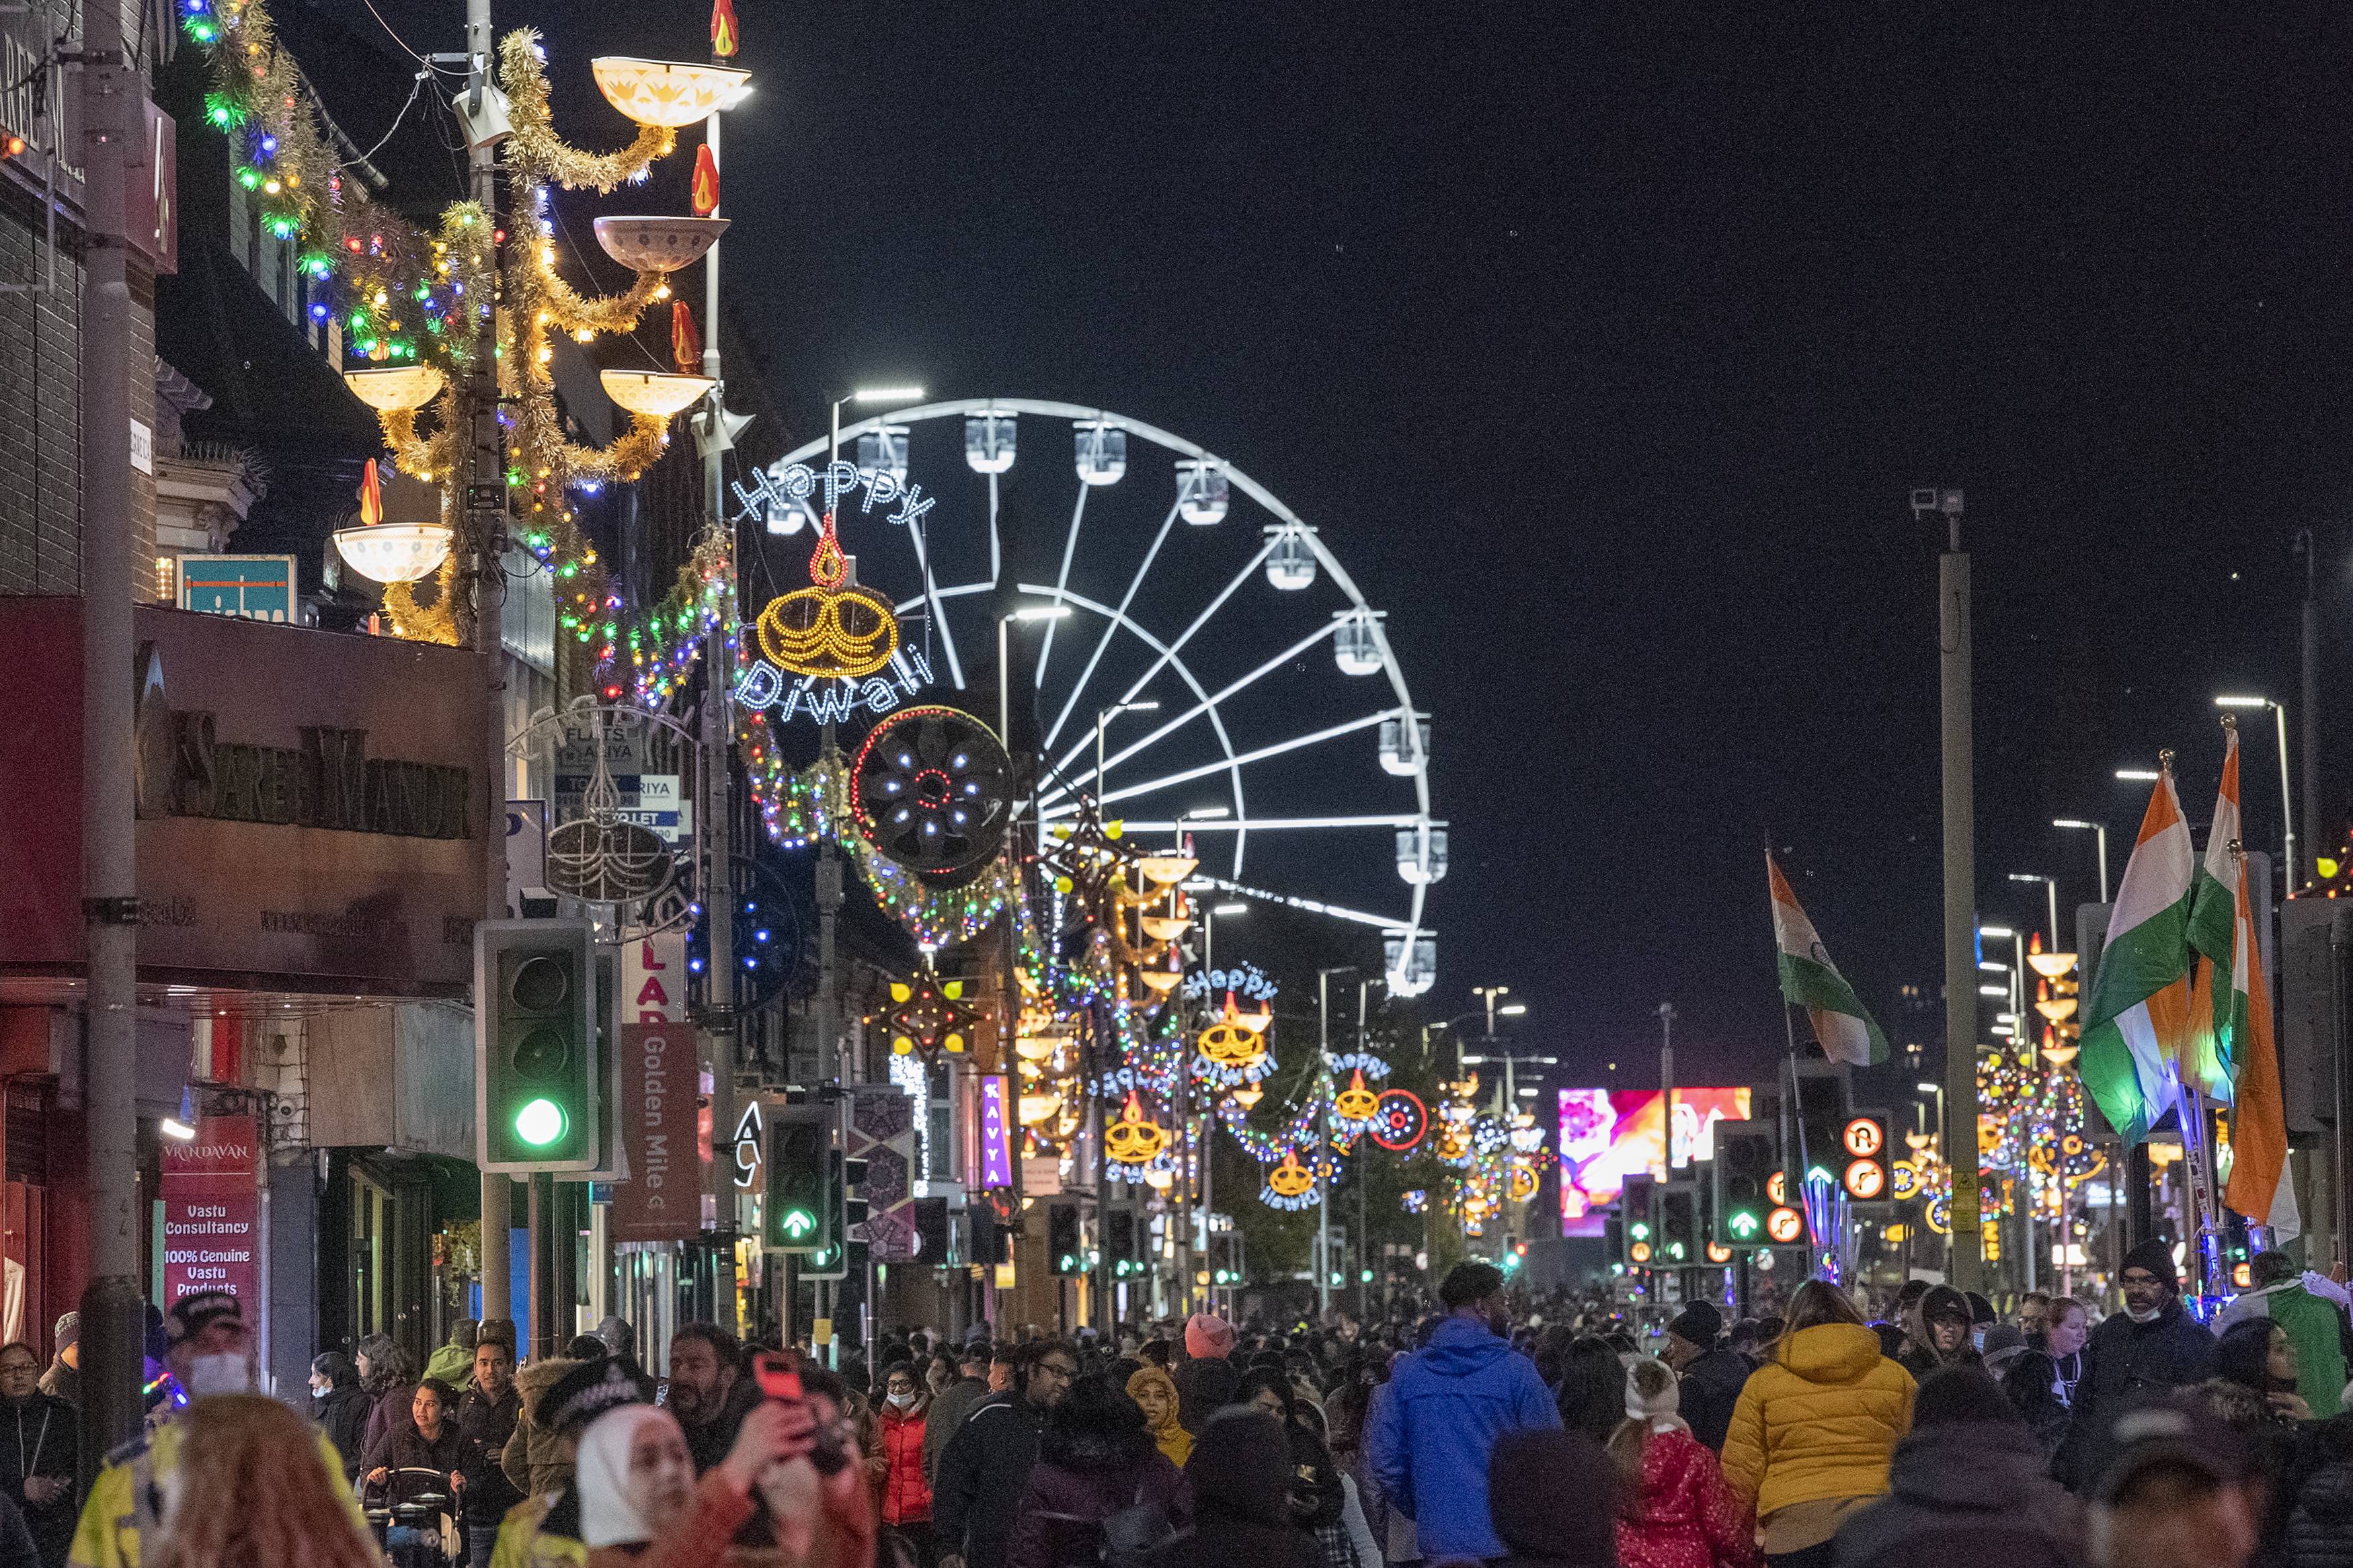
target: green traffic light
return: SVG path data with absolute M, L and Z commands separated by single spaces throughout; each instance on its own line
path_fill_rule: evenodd
M 783 1232 L 789 1240 L 798 1240 L 814 1231 L 817 1223 L 814 1215 L 805 1209 L 795 1208 L 784 1214 L 780 1222 Z
M 1736 1238 L 1745 1239 L 1754 1236 L 1759 1227 L 1760 1222 L 1757 1215 L 1748 1211 L 1736 1211 L 1728 1217 L 1728 1227 Z
M 544 1148 L 562 1140 L 568 1127 L 568 1119 L 562 1107 L 551 1100 L 542 1097 L 527 1101 L 514 1115 L 513 1125 L 516 1136 L 524 1143 L 533 1148 Z
M 1370 1283 L 1374 1278 L 1373 1270 L 1366 1268 L 1360 1270 L 1360 1283 Z
M 1629 1227 L 1629 1233 L 1632 1238 L 1639 1240 L 1648 1239 L 1651 1232 L 1647 1223 L 1639 1221 Z

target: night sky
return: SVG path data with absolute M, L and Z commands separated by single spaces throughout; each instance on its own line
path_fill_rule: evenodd
M 1452 825 L 1452 871 L 1431 902 L 1441 942 L 1433 1016 L 1467 1007 L 1472 984 L 1510 984 L 1568 1082 L 1653 1040 L 1658 1002 L 1675 1001 L 1684 1079 L 1764 1077 L 1779 1047 L 1760 848 L 1769 832 L 1832 953 L 1890 1024 L 1895 985 L 1940 982 L 1935 555 L 1941 531 L 1905 510 L 1915 485 L 1962 487 L 1976 563 L 1980 899 L 1987 919 L 2039 922 L 2042 896 L 2004 872 L 2056 873 L 2067 904 L 2094 896 L 2092 837 L 2051 830 L 2055 815 L 2106 820 L 2118 875 L 2147 792 L 2110 774 L 2179 747 L 2185 806 L 2202 824 L 2221 754 L 2213 693 L 2295 690 L 2295 530 L 2316 528 L 2332 701 L 2348 599 L 2348 459 L 2353 36 L 2335 7 L 1483 5 L 831 4 L 738 0 L 758 97 L 729 122 L 730 286 L 806 438 L 821 427 L 823 389 L 912 377 L 940 396 L 1025 395 L 1100 405 L 1191 437 L 1245 468 L 1309 517 L 1379 606 L 1435 731 L 1437 808 Z M 703 58 L 707 9 L 696 0 L 511 5 L 497 19 L 544 29 L 566 132 L 600 147 L 622 139 L 585 71 L 595 53 Z M 2278 844 L 2277 763 L 2267 722 L 2250 726 L 2244 761 L 2250 842 Z M 418 47 L 457 47 L 458 5 L 377 2 Z M 2330 835 L 2345 824 L 2344 726 L 2325 725 Z

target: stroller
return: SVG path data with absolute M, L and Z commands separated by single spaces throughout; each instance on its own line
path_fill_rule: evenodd
M 393 1568 L 451 1568 L 464 1561 L 448 1475 L 430 1468 L 410 1467 L 392 1470 L 380 1485 L 362 1480 L 359 1492 L 363 1512 Z

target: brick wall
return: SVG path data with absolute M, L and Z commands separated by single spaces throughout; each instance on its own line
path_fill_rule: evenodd
M 71 594 L 78 586 L 79 349 L 77 329 L 81 270 L 72 254 L 72 232 L 61 226 L 57 294 L 0 293 L 0 594 Z M 37 207 L 11 197 L 0 199 L 0 283 L 44 282 L 48 257 Z
M 0 594 L 56 594 L 78 591 L 79 522 L 79 295 L 82 281 L 72 228 L 60 224 L 56 293 L 0 292 Z M 49 256 L 37 205 L 0 189 L 0 283 L 45 283 Z M 154 280 L 135 255 L 130 277 L 132 305 L 130 399 L 132 417 L 153 428 L 154 421 Z M 155 491 L 152 476 L 133 473 L 134 597 L 153 597 Z

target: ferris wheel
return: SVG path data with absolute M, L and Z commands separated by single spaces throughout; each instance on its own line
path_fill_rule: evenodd
M 1436 943 L 1424 914 L 1429 889 L 1447 870 L 1447 824 L 1431 814 L 1430 716 L 1416 706 L 1383 623 L 1318 530 L 1230 462 L 1178 436 L 1116 413 L 1059 402 L 1000 398 L 923 403 L 843 427 L 839 458 L 902 496 L 899 508 L 837 505 L 840 547 L 856 557 L 858 580 L 895 601 L 908 654 L 931 684 L 926 695 L 996 720 L 999 646 L 1042 762 L 1038 796 L 1028 810 L 1050 828 L 1092 797 L 1133 837 L 1190 838 L 1200 862 L 1197 892 L 1276 903 L 1381 931 L 1391 994 L 1419 995 L 1435 982 Z M 819 438 L 771 464 L 759 500 L 774 563 L 816 541 L 829 443 Z

